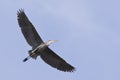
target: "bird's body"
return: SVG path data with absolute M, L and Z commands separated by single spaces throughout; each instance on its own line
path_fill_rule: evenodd
M 23 62 L 27 61 L 28 59 L 32 57 L 34 59 L 38 58 L 36 57 L 42 54 L 41 53 L 45 51 L 49 45 L 55 42 L 57 42 L 57 40 L 49 40 L 49 41 L 41 43 L 41 44 L 34 49 L 32 50 L 27 51 L 29 52 L 29 56 L 24 59 Z
M 63 59 L 53 52 L 48 46 L 52 43 L 57 42 L 56 40 L 50 40 L 46 42 L 43 42 L 43 41 L 39 35 L 38 34 L 36 30 L 32 24 L 27 17 L 23 10 L 21 10 L 23 9 L 19 10 L 17 14 L 18 16 L 18 22 L 22 32 L 27 42 L 32 48 L 32 50 L 27 51 L 29 52 L 29 56 L 27 57 L 23 60 L 24 62 L 31 58 L 35 59 L 39 56 L 48 64 L 53 67 L 58 69 L 59 70 L 67 72 L 71 72 L 75 70 L 75 68 L 69 64 Z

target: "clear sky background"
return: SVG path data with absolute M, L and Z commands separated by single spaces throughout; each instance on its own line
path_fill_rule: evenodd
M 120 0 L 0 0 L 0 47 L 0 80 L 120 80 Z M 31 48 L 26 42 L 22 34 L 18 25 L 16 11 L 23 8 L 26 14 L 29 18 L 36 28 L 38 32 L 44 41 L 51 40 L 59 40 L 59 42 L 51 45 L 50 48 L 56 52 L 60 56 L 66 60 L 67 62 L 76 67 L 76 72 L 72 73 L 63 72 L 55 69 L 43 62 L 43 60 L 39 57 L 35 60 L 31 59 L 25 63 L 21 62 L 27 55 L 28 57 L 28 52 Z

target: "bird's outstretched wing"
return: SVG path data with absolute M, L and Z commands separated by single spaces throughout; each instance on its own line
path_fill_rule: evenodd
M 29 45 L 33 47 L 34 48 L 35 48 L 43 42 L 41 38 L 40 37 L 32 24 L 29 20 L 24 12 L 24 10 L 22 9 L 20 9 L 17 14 L 18 19 L 18 23 L 25 38 Z
M 48 64 L 53 67 L 58 69 L 59 70 L 66 72 L 72 72 L 76 69 L 74 67 L 69 64 L 64 60 L 56 54 L 50 49 L 47 47 L 42 54 L 41 52 L 40 54 L 41 58 Z

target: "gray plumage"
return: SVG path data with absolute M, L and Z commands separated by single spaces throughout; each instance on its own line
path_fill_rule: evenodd
M 17 15 L 18 19 L 18 23 L 25 38 L 27 42 L 32 48 L 33 49 L 29 51 L 29 56 L 23 60 L 24 62 L 28 60 L 28 59 L 32 57 L 34 59 L 36 59 L 38 55 L 39 56 L 44 60 L 42 61 L 44 61 L 51 66 L 58 69 L 59 70 L 67 72 L 71 72 L 75 70 L 75 68 L 68 63 L 63 59 L 53 52 L 48 46 L 50 45 L 47 43 L 51 41 L 45 42 L 43 42 L 43 41 L 39 35 L 38 34 L 35 28 L 29 20 L 23 10 L 22 9 L 18 11 Z M 41 47 L 42 46 L 44 47 Z

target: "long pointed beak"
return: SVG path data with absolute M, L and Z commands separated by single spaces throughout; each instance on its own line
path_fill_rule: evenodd
M 53 40 L 53 42 L 58 42 L 60 40 Z
M 53 43 L 58 42 L 58 40 L 50 40 L 45 43 L 45 44 L 49 46 L 49 45 Z

